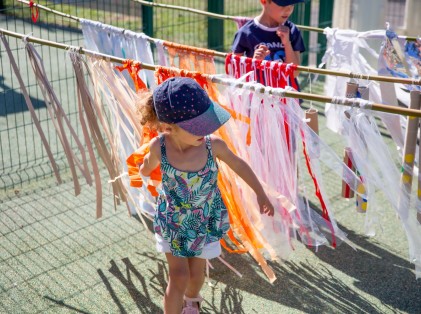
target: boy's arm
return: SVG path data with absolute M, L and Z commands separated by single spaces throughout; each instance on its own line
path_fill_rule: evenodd
M 290 41 L 286 42 L 288 43 L 284 43 L 286 57 L 285 62 L 289 63 L 293 63 L 297 65 L 300 65 L 300 58 L 301 54 L 300 51 L 294 51 Z
M 288 63 L 292 63 L 296 65 L 300 65 L 301 54 L 300 51 L 294 51 L 290 39 L 290 31 L 289 27 L 285 26 L 282 26 L 278 28 L 277 33 L 281 40 L 285 50 L 285 58 L 284 62 Z M 299 71 L 294 71 L 294 77 L 298 77 Z
M 215 156 L 219 159 L 225 163 L 237 174 L 253 189 L 256 194 L 260 209 L 260 212 L 268 214 L 270 216 L 274 216 L 274 209 L 267 196 L 263 189 L 263 188 L 254 172 L 246 162 L 231 151 L 223 140 L 215 136 L 212 136 L 212 146 Z
M 264 60 L 266 56 L 270 54 L 270 52 L 269 47 L 268 49 L 267 46 L 263 45 L 259 45 L 259 47 L 254 51 L 253 56 L 254 59 Z M 234 52 L 234 54 L 240 56 L 244 56 L 244 52 Z
M 140 173 L 144 176 L 150 176 L 153 171 L 160 163 L 160 144 L 158 140 L 157 139 L 153 139 L 150 144 L 150 152 L 145 155 L 144 162 L 140 165 L 139 169 Z

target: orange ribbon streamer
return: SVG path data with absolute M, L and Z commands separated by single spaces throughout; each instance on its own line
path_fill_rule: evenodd
M 125 70 L 127 70 L 133 81 L 135 86 L 135 90 L 137 91 L 145 89 L 147 89 L 146 85 L 140 78 L 138 74 L 141 69 L 141 63 L 130 59 L 124 61 L 122 66 L 116 66 L 116 70 L 117 69 L 121 72 Z
M 143 145 L 127 158 L 126 161 L 128 167 L 128 171 L 130 183 L 130 186 L 139 188 L 143 186 L 143 181 L 139 173 L 139 165 L 142 164 L 147 153 L 149 153 L 149 145 L 151 140 L 159 134 L 156 131 L 152 130 L 145 126 L 143 129 Z M 153 197 L 159 196 L 155 187 L 161 182 L 162 178 L 159 165 L 157 168 L 153 170 L 150 176 L 151 182 L 148 184 L 147 188 Z

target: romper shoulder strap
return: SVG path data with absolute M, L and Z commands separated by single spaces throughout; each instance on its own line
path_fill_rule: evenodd
M 163 134 L 162 133 L 159 137 L 160 142 L 161 156 L 161 163 L 167 163 L 166 147 L 165 144 L 165 135 Z
M 208 151 L 208 158 L 213 159 L 211 160 L 215 160 L 213 158 L 212 147 L 210 135 L 208 135 L 205 137 L 206 147 Z
M 210 135 L 206 135 L 208 136 L 205 136 L 205 141 L 207 150 L 211 152 L 212 151 Z

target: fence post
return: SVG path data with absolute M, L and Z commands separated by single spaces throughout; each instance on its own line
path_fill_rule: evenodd
M 209 16 L 208 21 L 208 49 L 223 50 L 224 40 L 224 20 L 220 19 L 210 18 Z M 208 0 L 208 11 L 215 13 L 224 14 L 224 0 Z
M 154 30 L 153 25 L 153 7 L 142 5 L 142 32 L 151 37 L 153 37 Z M 148 0 L 146 1 L 153 2 L 153 0 L 152 0 Z
M 306 52 L 303 57 L 302 64 L 304 65 L 308 65 L 309 61 L 310 39 L 310 32 L 306 31 L 303 35 L 303 39 L 306 45 Z M 305 5 L 304 14 L 304 18 L 303 25 L 310 25 L 311 15 L 311 3 L 309 0 Z
M 289 18 L 294 24 L 303 25 L 310 25 L 311 11 L 311 1 L 309 1 L 304 4 L 299 4 L 295 5 L 295 8 L 292 14 Z M 306 50 L 301 56 L 301 64 L 304 65 L 308 65 L 309 45 L 309 33 L 310 32 L 301 30 L 301 32 L 306 49 Z
M 319 20 L 318 27 L 323 28 L 328 27 L 332 27 L 333 10 L 334 4 L 334 0 L 320 0 L 319 9 Z M 318 35 L 318 46 L 317 61 L 317 65 L 321 63 L 322 58 L 326 49 L 326 37 L 324 34 L 320 33 Z
M 421 22 L 419 16 L 420 11 L 421 7 L 421 3 L 419 1 L 411 0 L 407 0 L 406 3 L 405 16 L 406 24 L 405 26 L 406 30 L 405 30 L 407 35 L 412 36 L 420 36 Z M 399 25 L 395 25 L 395 29 L 397 29 Z

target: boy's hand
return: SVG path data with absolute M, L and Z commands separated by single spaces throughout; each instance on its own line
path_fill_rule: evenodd
M 268 215 L 269 216 L 274 216 L 274 208 L 273 206 L 266 195 L 267 194 L 257 195 L 257 200 L 259 205 L 260 211 L 260 213 L 264 213 Z
M 270 54 L 270 51 L 268 47 L 264 45 L 259 45 L 259 46 L 255 51 L 253 57 L 255 59 L 264 60 L 266 56 Z
M 289 42 L 290 42 L 290 31 L 289 27 L 288 27 L 284 25 L 280 25 L 277 30 L 276 32 L 278 36 L 279 36 L 281 40 L 284 45 Z

